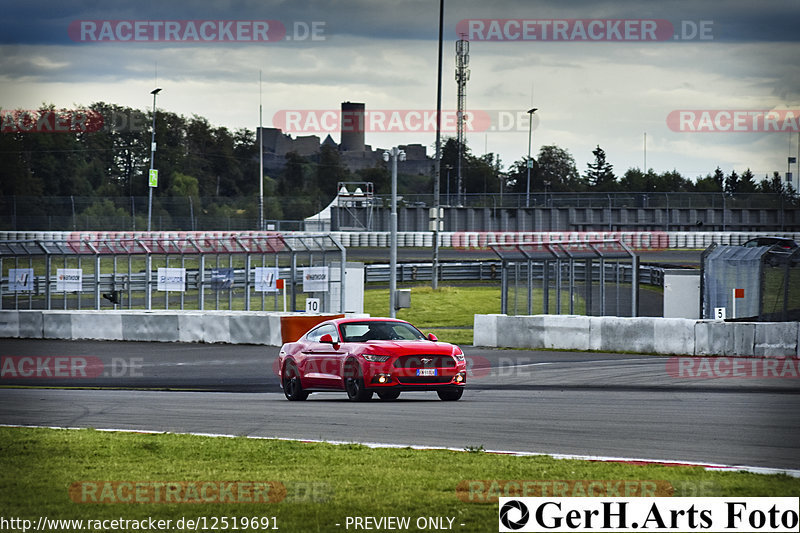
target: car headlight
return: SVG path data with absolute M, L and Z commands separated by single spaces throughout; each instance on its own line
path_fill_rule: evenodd
M 462 362 L 465 360 L 465 357 L 463 353 L 459 351 L 453 355 L 457 361 Z
M 391 356 L 384 355 L 366 354 L 362 354 L 365 359 L 370 362 L 385 362 L 389 360 Z

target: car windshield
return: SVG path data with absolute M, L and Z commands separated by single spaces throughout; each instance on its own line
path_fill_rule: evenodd
M 340 325 L 343 342 L 365 342 L 373 340 L 423 340 L 426 338 L 419 330 L 407 323 L 401 322 L 394 322 L 371 321 L 367 322 L 353 322 Z

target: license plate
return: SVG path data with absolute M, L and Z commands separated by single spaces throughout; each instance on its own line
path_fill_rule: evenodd
M 417 376 L 437 376 L 437 369 L 417 369 Z

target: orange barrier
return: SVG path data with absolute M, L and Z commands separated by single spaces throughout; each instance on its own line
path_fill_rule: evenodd
M 298 341 L 297 340 L 313 327 L 318 324 L 325 321 L 337 318 L 344 318 L 343 314 L 335 315 L 306 315 L 280 316 L 282 342 L 285 343 Z

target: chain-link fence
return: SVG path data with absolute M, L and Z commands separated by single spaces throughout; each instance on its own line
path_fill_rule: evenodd
M 711 245 L 703 254 L 701 284 L 703 318 L 748 321 L 800 321 L 800 248 L 785 250 L 777 246 L 744 247 Z
M 522 243 L 490 243 L 490 248 L 501 258 L 501 313 L 511 315 L 554 314 L 572 314 L 606 316 L 637 316 L 639 282 L 638 257 L 621 241 L 596 240 L 580 242 Z

